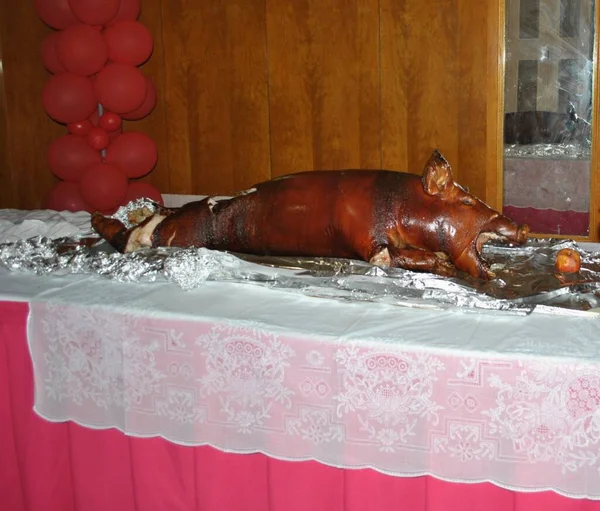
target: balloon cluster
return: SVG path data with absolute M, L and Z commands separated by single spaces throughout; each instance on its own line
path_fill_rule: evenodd
M 109 214 L 130 201 L 140 197 L 148 197 L 162 203 L 161 193 L 149 183 L 134 181 L 153 171 L 157 161 L 157 147 L 153 140 L 143 133 L 132 131 L 123 132 L 123 120 L 139 120 L 150 114 L 156 105 L 157 97 L 154 83 L 140 71 L 139 67 L 150 58 L 153 50 L 153 39 L 148 29 L 137 20 L 140 12 L 140 0 L 35 0 L 36 13 L 53 30 L 42 43 L 42 60 L 47 70 L 52 74 L 44 85 L 42 95 L 43 105 L 48 115 L 57 122 L 65 125 L 69 133 L 55 140 L 49 147 L 48 162 L 51 170 L 60 180 L 49 193 L 44 206 L 50 209 L 98 211 Z

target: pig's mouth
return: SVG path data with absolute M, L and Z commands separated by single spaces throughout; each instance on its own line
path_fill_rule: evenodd
M 497 232 L 483 232 L 478 235 L 476 242 L 476 249 L 479 255 L 481 256 L 484 245 L 490 241 L 498 240 L 499 241 L 508 243 L 512 241 L 508 236 L 496 233 Z
M 499 241 L 505 243 L 513 243 L 519 245 L 523 245 L 527 240 L 530 230 L 528 225 L 518 225 L 511 220 L 501 215 L 498 215 L 482 229 L 476 240 L 475 244 L 478 254 L 481 254 L 484 245 L 490 241 Z
M 529 234 L 529 228 L 527 225 L 519 226 L 513 222 L 503 217 L 498 217 L 482 230 L 476 239 L 474 244 L 476 261 L 475 264 L 478 268 L 479 275 L 484 278 L 494 278 L 495 276 L 490 270 L 486 262 L 482 257 L 482 251 L 485 244 L 491 241 L 497 241 L 508 244 L 514 244 L 521 245 L 526 242 Z

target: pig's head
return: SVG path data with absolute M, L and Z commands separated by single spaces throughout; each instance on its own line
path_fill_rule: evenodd
M 454 181 L 450 165 L 436 149 L 431 156 L 424 169 L 421 180 L 425 194 L 430 198 L 427 202 L 433 217 L 432 226 L 428 231 L 429 245 L 436 250 L 446 253 L 457 268 L 475 277 L 489 279 L 495 276 L 481 256 L 482 247 L 488 240 L 500 240 L 510 243 L 522 244 L 526 242 L 530 228 L 526 225 L 520 226 L 507 217 L 494 210 L 468 192 Z

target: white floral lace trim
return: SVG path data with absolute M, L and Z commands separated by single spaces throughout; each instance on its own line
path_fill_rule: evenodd
M 600 499 L 600 449 L 600 364 L 559 362 L 529 357 L 523 361 L 477 358 L 448 350 L 436 353 L 391 339 L 373 339 L 322 341 L 297 335 L 279 334 L 253 322 L 223 323 L 121 314 L 99 307 L 32 303 L 28 334 L 36 384 L 35 409 L 40 416 L 53 421 L 71 420 L 92 428 L 117 428 L 131 436 L 158 436 L 183 445 L 209 445 L 232 452 L 259 452 L 285 460 L 314 460 L 340 468 L 371 468 L 380 472 L 402 476 L 429 475 L 448 481 L 488 482 L 517 491 L 553 490 L 569 497 Z

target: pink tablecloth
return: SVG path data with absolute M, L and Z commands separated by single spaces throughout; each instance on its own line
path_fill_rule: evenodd
M 454 484 L 427 477 L 402 478 L 383 475 L 370 470 L 342 470 L 311 462 L 287 462 L 270 459 L 262 454 L 237 455 L 224 453 L 209 447 L 183 447 L 158 439 L 130 438 L 115 430 L 95 431 L 70 423 L 48 423 L 33 413 L 33 375 L 26 337 L 27 303 L 0 302 L 0 508 L 4 511 L 48 511 L 203 510 L 212 511 L 241 510 L 298 511 L 371 510 L 375 511 L 460 509 L 464 510 L 600 510 L 600 502 L 568 499 L 551 492 L 515 493 L 487 484 Z

